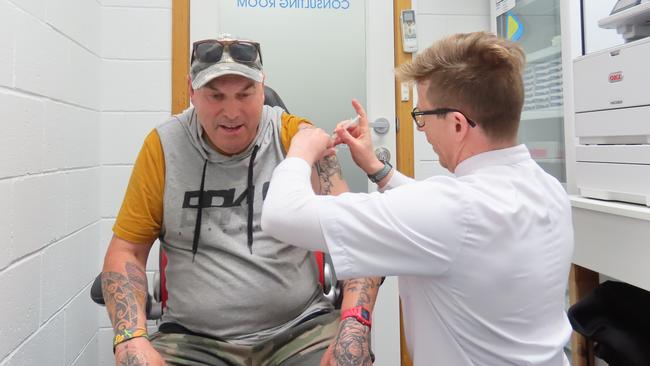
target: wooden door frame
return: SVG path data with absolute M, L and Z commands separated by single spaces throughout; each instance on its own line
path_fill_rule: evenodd
M 397 168 L 401 173 L 414 178 L 414 132 L 410 114 L 413 107 L 413 95 L 412 88 L 409 88 L 409 97 L 407 101 L 401 101 L 402 89 L 401 82 L 395 79 L 395 96 L 396 132 L 396 156 Z M 394 52 L 394 63 L 396 67 L 412 60 L 412 54 L 404 52 L 401 31 L 400 15 L 402 10 L 411 9 L 412 5 L 411 0 L 393 0 Z M 409 356 L 404 333 L 402 309 L 400 302 L 400 344 L 401 366 L 413 366 Z
M 401 173 L 414 178 L 414 147 L 413 136 L 414 132 L 410 114 L 413 107 L 413 93 L 412 88 L 409 88 L 409 97 L 407 101 L 401 101 L 402 89 L 401 82 L 395 80 L 395 108 L 397 127 L 397 139 L 396 143 L 397 149 L 396 154 L 397 168 Z M 412 54 L 404 52 L 401 32 L 400 19 L 401 10 L 412 9 L 411 0 L 393 0 L 394 10 L 393 18 L 394 32 L 394 62 L 396 67 L 412 60 Z
M 189 94 L 187 77 L 189 69 L 189 49 L 190 33 L 190 0 L 172 0 L 172 32 L 171 79 L 172 83 L 171 104 L 171 108 L 172 114 L 177 114 L 186 109 L 189 105 Z

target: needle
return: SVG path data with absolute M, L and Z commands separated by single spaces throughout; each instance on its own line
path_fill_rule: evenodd
M 352 119 L 348 119 L 348 120 L 342 123 L 341 127 L 347 130 L 348 129 L 358 126 L 360 116 L 358 115 Z M 332 134 L 332 139 L 335 139 L 337 136 L 337 134 L 335 130 Z

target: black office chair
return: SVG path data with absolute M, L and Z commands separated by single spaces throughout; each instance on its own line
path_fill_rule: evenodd
M 598 286 L 595 290 L 570 307 L 568 314 L 569 319 L 574 330 L 594 342 L 595 355 L 604 360 L 611 366 L 645 366 L 650 365 L 650 316 L 648 312 L 650 308 L 650 292 L 622 282 L 606 281 Z
M 264 93 L 265 99 L 264 104 L 266 105 L 273 106 L 278 106 L 285 110 L 288 113 L 290 113 L 288 109 L 285 105 L 280 97 L 273 89 L 266 85 L 264 87 Z

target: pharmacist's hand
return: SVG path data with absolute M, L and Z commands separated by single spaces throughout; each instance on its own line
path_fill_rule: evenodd
M 334 141 L 335 144 L 344 143 L 348 146 L 354 161 L 360 168 L 368 174 L 373 174 L 383 168 L 384 164 L 378 159 L 374 153 L 370 129 L 365 110 L 357 100 L 353 98 L 352 104 L 359 118 L 358 126 L 350 128 L 344 128 L 344 122 L 339 123 L 335 131 L 337 135 Z

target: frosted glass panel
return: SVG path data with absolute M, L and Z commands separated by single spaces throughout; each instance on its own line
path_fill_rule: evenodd
M 542 168 L 561 182 L 566 182 L 566 174 L 564 144 L 564 132 L 562 74 L 559 0 L 517 0 L 514 8 L 496 18 L 498 36 L 519 42 L 526 53 L 527 64 L 524 73 L 525 98 L 519 132 L 519 142 L 527 145 L 533 158 Z
M 355 98 L 366 104 L 366 0 L 326 1 L 306 1 L 284 0 L 269 1 L 247 0 L 201 1 L 203 10 L 213 8 L 218 17 L 213 17 L 204 13 L 199 15 L 200 19 L 193 18 L 191 23 L 212 21 L 215 25 L 213 30 L 250 38 L 261 43 L 264 67 L 267 76 L 266 83 L 278 92 L 291 113 L 308 118 L 321 128 L 332 131 L 338 121 L 355 116 L 350 99 Z M 353 163 L 348 150 L 341 148 L 339 154 L 344 176 L 352 191 L 368 192 L 368 178 Z M 192 37 L 204 38 L 215 36 L 206 34 L 204 26 L 201 32 L 193 33 Z

